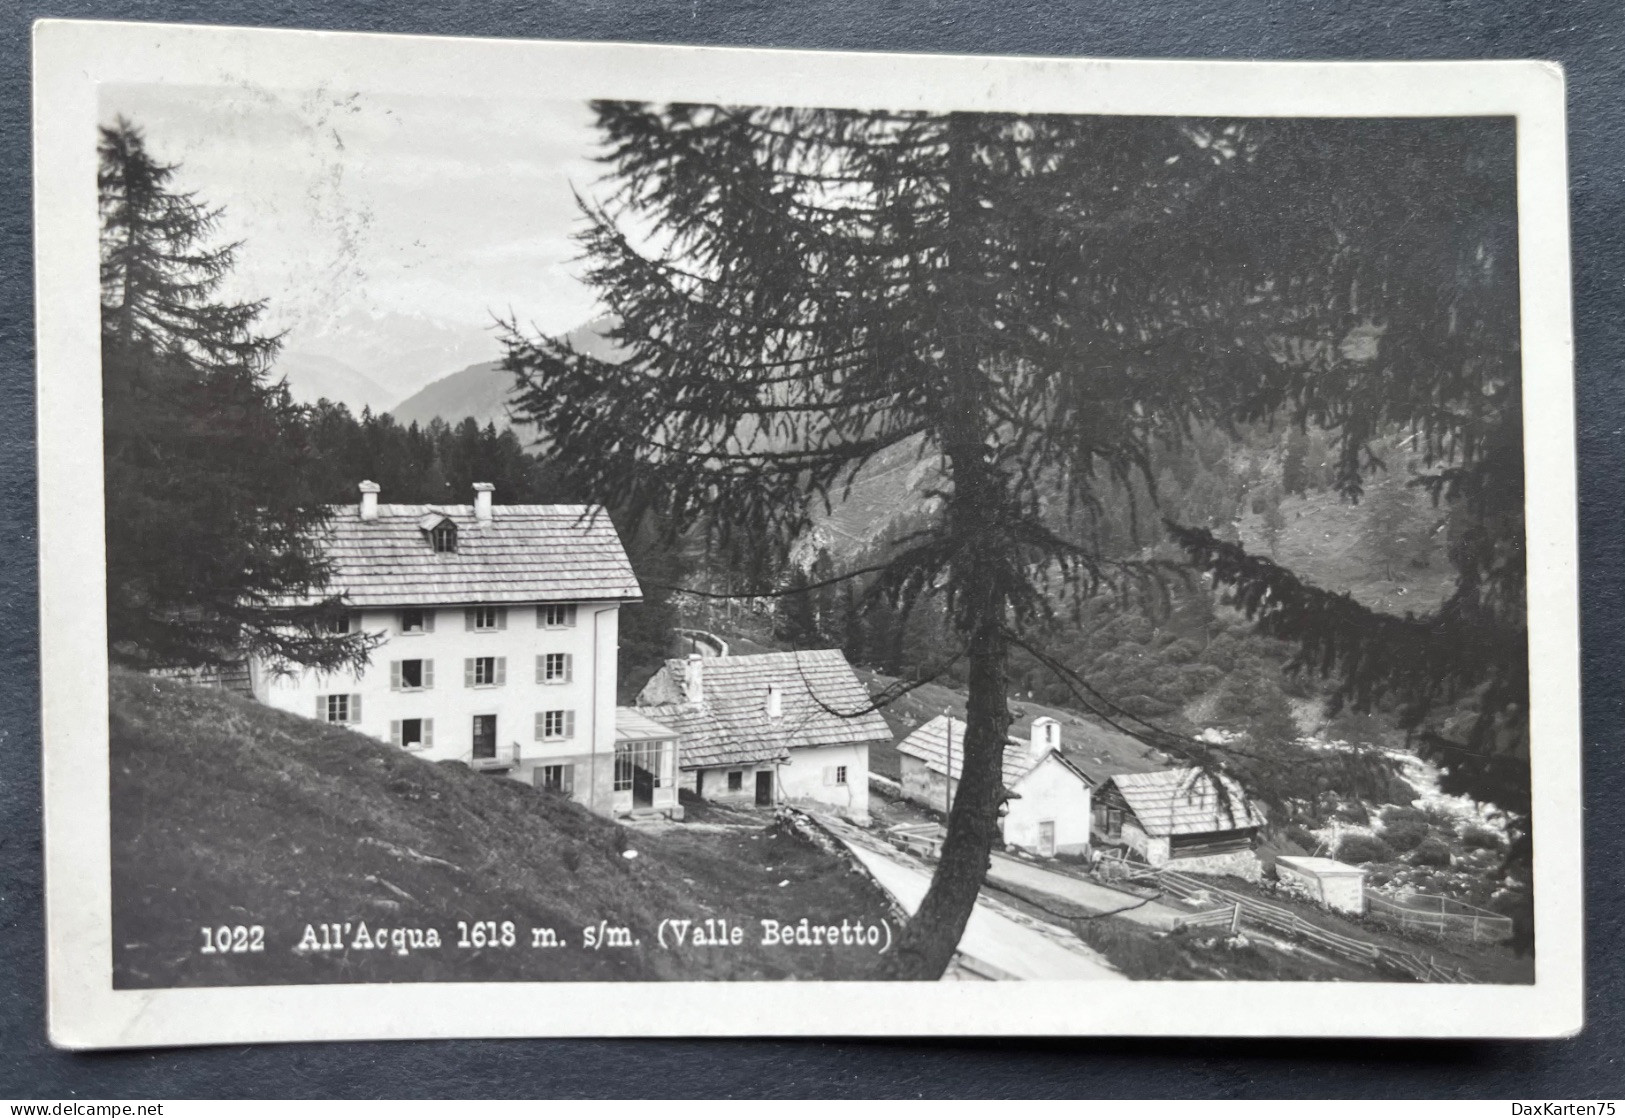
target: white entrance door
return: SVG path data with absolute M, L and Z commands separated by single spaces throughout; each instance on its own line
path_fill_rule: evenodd
M 1053 857 L 1055 853 L 1055 826 L 1054 821 L 1040 821 L 1039 826 L 1039 835 L 1038 848 L 1040 856 Z

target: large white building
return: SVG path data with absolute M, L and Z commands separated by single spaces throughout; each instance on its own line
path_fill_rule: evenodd
M 325 544 L 333 575 L 324 593 L 341 595 L 352 608 L 343 625 L 383 637 L 364 672 L 279 671 L 262 661 L 250 664 L 252 693 L 269 706 L 345 725 L 433 760 L 457 760 L 562 793 L 598 811 L 671 810 L 676 806 L 677 764 L 675 734 L 649 719 L 616 719 L 618 609 L 640 599 L 640 589 L 615 529 L 600 506 L 494 505 L 492 485 L 476 484 L 472 506 L 379 504 L 377 484 L 362 482 L 359 504 L 333 507 Z

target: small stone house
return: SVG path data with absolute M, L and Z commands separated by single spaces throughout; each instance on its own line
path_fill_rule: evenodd
M 1048 858 L 1060 854 L 1086 854 L 1090 842 L 1091 783 L 1085 772 L 1062 751 L 1061 725 L 1054 718 L 1040 717 L 1032 721 L 1027 739 L 1009 738 L 1002 759 L 1004 787 L 1015 795 L 1008 803 L 1001 824 L 1004 843 Z M 904 797 L 946 814 L 957 791 L 962 766 L 965 722 L 942 714 L 919 727 L 898 745 Z
M 1265 818 L 1262 806 L 1252 802 L 1240 785 L 1230 777 L 1216 778 L 1189 766 L 1151 772 L 1115 774 L 1096 790 L 1092 813 L 1092 831 L 1097 845 L 1123 848 L 1148 865 L 1195 873 L 1226 874 L 1257 881 L 1262 867 L 1254 851 Z
M 681 734 L 681 783 L 702 799 L 769 804 L 784 802 L 824 807 L 860 822 L 868 822 L 869 746 L 892 739 L 889 728 L 839 649 L 670 659 L 637 696 L 640 712 Z

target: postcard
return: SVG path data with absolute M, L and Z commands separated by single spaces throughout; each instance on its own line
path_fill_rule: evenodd
M 1577 559 L 1563 74 L 1545 62 L 1243 63 L 825 53 L 44 21 L 34 31 L 41 604 L 50 1037 L 68 1048 L 359 1038 L 716 1035 L 1559 1036 L 1582 1027 Z

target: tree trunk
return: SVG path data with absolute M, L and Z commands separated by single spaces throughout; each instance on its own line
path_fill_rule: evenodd
M 972 636 L 969 654 L 969 690 L 962 768 L 939 864 L 920 908 L 900 934 L 887 970 L 888 977 L 919 980 L 939 980 L 952 959 L 974 907 L 989 864 L 989 853 L 998 833 L 998 809 L 1006 794 L 1002 782 L 1002 757 L 1011 718 L 1006 695 L 1008 650 L 1003 631 L 1002 602 L 996 612 L 988 601 L 979 630 Z
M 939 980 L 954 956 L 989 866 L 989 853 L 998 833 L 998 811 L 1006 795 L 1002 778 L 1002 759 L 1011 718 L 1008 703 L 1007 581 L 1010 577 L 1008 541 L 1000 538 L 1006 483 L 987 448 L 990 386 L 977 343 L 977 327 L 987 304 L 977 201 L 973 194 L 971 161 L 976 148 L 975 122 L 966 114 L 953 114 L 949 121 L 949 214 L 953 276 L 942 307 L 952 323 L 945 360 L 943 450 L 952 485 L 945 512 L 949 532 L 958 545 L 949 581 L 958 596 L 954 621 L 967 642 L 968 696 L 962 766 L 938 867 L 919 910 L 904 928 L 887 969 L 889 978 Z

